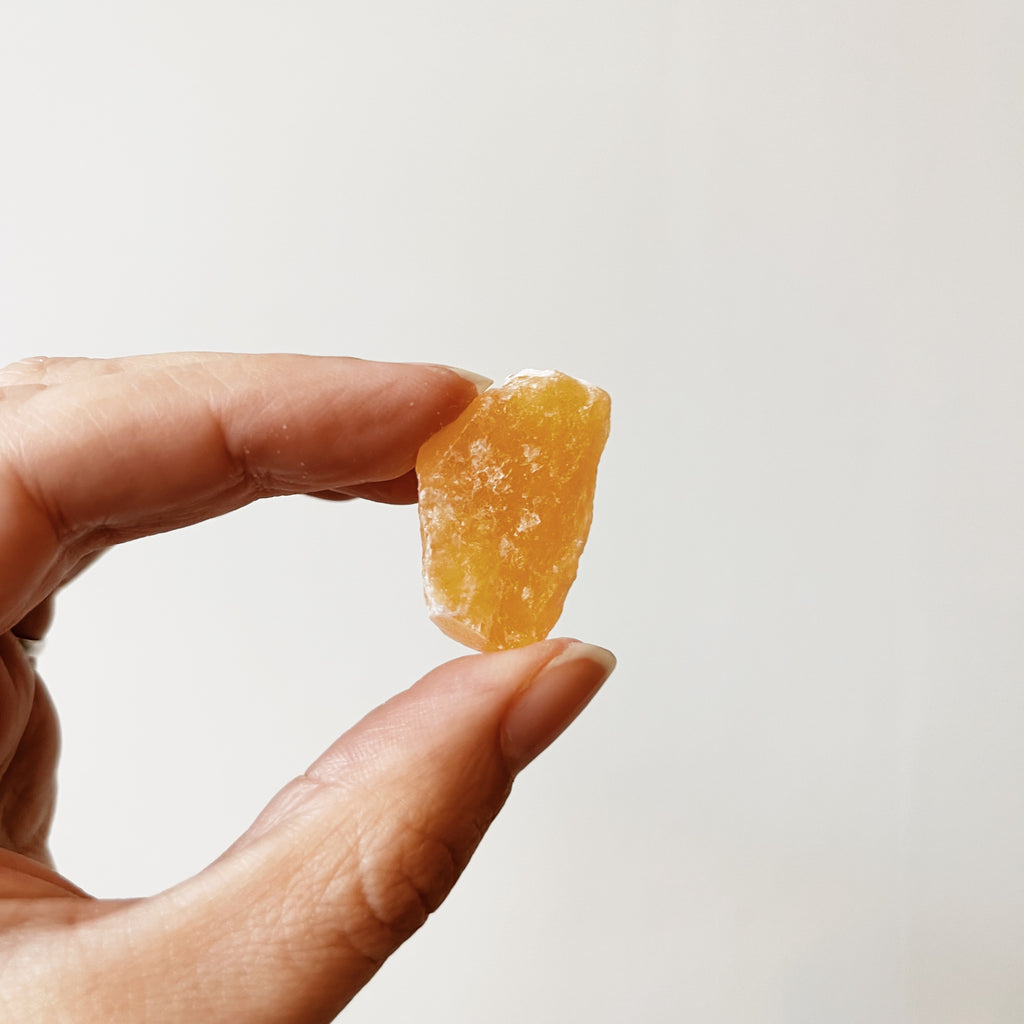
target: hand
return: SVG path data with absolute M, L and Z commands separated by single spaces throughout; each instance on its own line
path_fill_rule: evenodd
M 110 360 L 26 360 L 0 373 L 0 1019 L 21 1022 L 289 1022 L 329 1022 L 389 956 L 446 897 L 509 792 L 513 777 L 581 711 L 613 666 L 609 653 L 572 640 L 553 640 L 506 652 L 465 657 L 441 666 L 368 716 L 276 795 L 246 834 L 201 874 L 153 898 L 114 901 L 92 899 L 52 869 L 46 843 L 53 809 L 57 719 L 31 657 L 31 643 L 48 629 L 54 593 L 108 546 L 224 513 L 259 498 L 291 492 L 403 502 L 415 501 L 414 455 L 425 438 L 454 417 L 477 392 L 472 382 L 444 367 L 305 357 L 189 354 Z

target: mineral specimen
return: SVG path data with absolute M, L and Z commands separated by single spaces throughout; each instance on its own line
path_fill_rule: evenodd
M 520 646 L 546 637 L 559 618 L 590 529 L 598 463 L 610 429 L 610 398 L 603 390 L 558 371 L 524 370 L 482 394 L 456 419 L 424 444 L 417 459 L 424 590 L 431 619 L 450 637 L 477 650 L 490 651 Z

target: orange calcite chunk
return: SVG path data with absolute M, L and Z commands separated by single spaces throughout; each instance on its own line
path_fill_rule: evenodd
M 605 391 L 557 371 L 525 370 L 483 393 L 455 420 L 424 444 L 417 459 L 424 588 L 430 617 L 448 636 L 479 651 L 494 651 L 523 645 L 546 637 L 559 618 L 590 529 L 598 463 L 609 432 L 610 398 Z

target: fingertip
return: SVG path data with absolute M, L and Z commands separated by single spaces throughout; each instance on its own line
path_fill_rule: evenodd
M 583 710 L 599 690 L 616 666 L 616 657 L 607 649 L 583 642 L 572 640 L 558 653 L 543 665 L 524 690 L 520 692 L 510 704 L 503 719 L 501 730 L 502 749 L 511 772 L 518 773 L 555 741 Z

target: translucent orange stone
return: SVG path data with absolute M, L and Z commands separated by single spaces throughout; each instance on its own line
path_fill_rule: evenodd
M 605 391 L 557 371 L 525 370 L 483 393 L 454 421 L 423 445 L 417 460 L 424 589 L 430 617 L 450 637 L 477 650 L 490 651 L 520 646 L 546 637 L 559 618 L 590 529 L 598 465 L 610 428 L 610 398 Z

